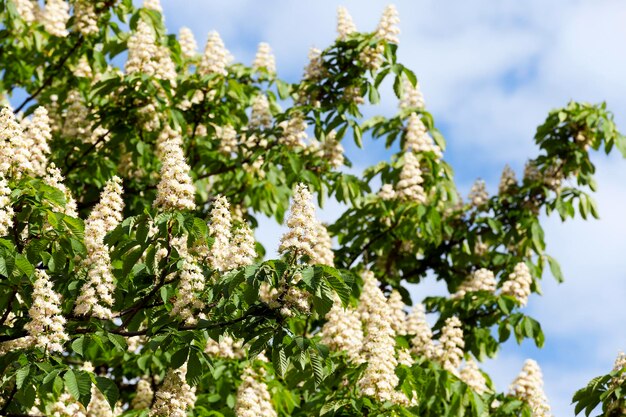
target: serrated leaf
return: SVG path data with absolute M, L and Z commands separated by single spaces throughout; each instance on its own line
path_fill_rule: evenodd
M 113 410 L 119 398 L 119 391 L 117 385 L 111 380 L 107 378 L 103 377 L 95 377 L 95 383 L 98 389 L 104 396 Z

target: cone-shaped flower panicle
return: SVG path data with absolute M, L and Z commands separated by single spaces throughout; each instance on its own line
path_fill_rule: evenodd
M 382 16 L 377 28 L 377 36 L 382 39 L 390 43 L 394 43 L 398 44 L 399 40 L 398 36 L 400 32 L 398 25 L 400 21 L 397 9 L 394 5 L 388 5 L 383 12 Z
M 618 386 L 622 384 L 626 379 L 626 355 L 624 352 L 620 352 L 617 357 L 614 364 L 613 371 L 618 372 L 625 369 L 621 374 L 613 378 L 610 382 L 609 387 L 613 388 Z
M 210 235 L 215 239 L 208 256 L 209 263 L 211 267 L 221 271 L 227 271 L 230 265 L 231 247 L 230 243 L 232 235 L 231 229 L 232 227 L 232 218 L 230 210 L 230 205 L 226 197 L 219 195 L 214 199 L 213 207 L 211 211 L 209 229 Z
M 390 295 L 388 299 L 388 306 L 391 314 L 390 321 L 391 325 L 393 329 L 397 335 L 406 335 L 406 325 L 407 315 L 404 310 L 405 304 L 402 299 L 401 294 L 397 290 L 393 290 Z
M 497 285 L 493 272 L 485 268 L 481 268 L 473 272 L 459 287 L 455 293 L 451 295 L 451 298 L 463 298 L 467 292 L 483 291 L 494 292 Z
M 234 229 L 231 245 L 231 253 L 230 255 L 228 269 L 234 269 L 249 265 L 251 265 L 257 257 L 255 240 L 251 228 L 246 221 Z
M 337 168 L 341 167 L 344 163 L 344 149 L 340 142 L 336 139 L 337 133 L 333 129 L 326 137 L 324 141 L 322 142 L 321 147 L 323 153 L 323 157 L 333 168 Z
M 551 415 L 550 408 L 543 386 L 543 376 L 540 368 L 536 361 L 529 359 L 524 364 L 522 370 L 510 386 L 509 391 L 511 395 L 527 403 L 531 407 L 533 417 L 548 417 Z
M 501 294 L 511 296 L 515 298 L 521 306 L 525 306 L 528 302 L 528 298 L 531 292 L 531 286 L 533 279 L 528 267 L 524 262 L 520 262 L 514 267 L 514 271 L 510 274 L 507 281 L 505 281 L 502 287 Z
M 23 175 L 27 175 L 33 173 L 33 166 L 31 162 L 31 149 L 32 145 L 30 141 L 24 134 L 21 127 L 16 120 L 13 112 L 4 106 L 0 111 L 0 175 L 8 176 L 12 175 L 19 178 Z
M 297 114 L 287 120 L 280 122 L 278 126 L 283 130 L 282 135 L 279 139 L 279 142 L 290 148 L 298 148 L 304 146 L 304 141 L 307 137 L 306 131 L 307 123 L 301 115 Z
M 409 117 L 405 136 L 404 151 L 411 150 L 415 152 L 433 152 L 437 159 L 437 160 L 441 159 L 442 155 L 441 149 L 434 142 L 432 138 L 428 133 L 426 128 L 421 119 L 416 113 L 412 113 Z
M 347 39 L 347 37 L 357 31 L 356 27 L 351 16 L 346 8 L 340 5 L 337 10 L 337 31 L 338 35 L 337 39 L 343 41 Z
M 160 13 L 164 12 L 163 11 L 160 0 L 144 0 L 143 4 L 143 8 L 156 11 Z
M 255 96 L 252 102 L 252 107 L 250 119 L 249 123 L 249 127 L 253 129 L 269 128 L 272 124 L 272 116 L 269 102 L 265 94 L 260 94 Z
M 154 397 L 154 393 L 151 384 L 147 379 L 143 378 L 137 382 L 136 392 L 135 397 L 131 400 L 130 408 L 134 410 L 148 409 L 152 403 Z
M 423 94 L 421 90 L 419 82 L 414 86 L 409 79 L 405 77 L 402 80 L 402 95 L 399 102 L 399 108 L 402 110 L 412 108 L 416 108 L 421 109 L 425 108 L 425 103 Z
M 260 371 L 256 371 L 250 366 L 244 369 L 242 377 L 242 382 L 238 388 L 237 393 L 237 398 L 235 406 L 235 413 L 237 417 L 276 417 L 277 414 L 272 405 L 270 393 L 266 384 L 263 380 L 265 373 Z
M 314 81 L 319 80 L 323 78 L 326 74 L 326 70 L 323 64 L 322 51 L 317 48 L 312 47 L 309 51 L 308 56 L 309 62 L 305 68 L 303 76 L 303 80 Z
M 407 317 L 406 326 L 407 335 L 413 336 L 411 340 L 411 351 L 416 354 L 431 359 L 434 355 L 434 344 L 432 338 L 432 331 L 426 320 L 425 309 L 423 304 L 419 303 L 414 306 L 411 312 Z
M 237 150 L 237 131 L 233 127 L 229 125 L 222 126 L 224 127 L 215 126 L 216 136 L 219 141 L 219 146 L 220 152 L 226 155 L 229 155 Z
M 363 345 L 363 359 L 367 362 L 367 366 L 361 378 L 358 382 L 358 387 L 364 395 L 374 398 L 382 402 L 389 401 L 400 404 L 409 403 L 407 398 L 402 392 L 394 390 L 400 381 L 395 373 L 395 369 L 398 364 L 395 351 L 395 333 L 391 325 L 391 314 L 386 298 L 380 289 L 379 284 L 371 271 L 365 271 L 362 275 L 364 283 L 360 299 L 359 310 L 361 318 L 365 325 L 366 333 Z
M 513 189 L 517 186 L 517 180 L 514 172 L 508 164 L 504 167 L 499 185 L 499 195 L 505 195 L 509 193 Z
M 486 379 L 480 370 L 476 362 L 473 358 L 468 359 L 463 368 L 460 372 L 460 379 L 473 389 L 476 393 L 481 394 L 487 391 L 487 384 Z
M 446 319 L 435 353 L 436 358 L 445 370 L 453 374 L 458 375 L 458 371 L 464 354 L 463 350 L 465 346 L 461 321 L 455 316 Z
M 360 362 L 360 353 L 363 347 L 363 342 L 364 336 L 359 313 L 351 307 L 343 307 L 339 299 L 336 295 L 332 307 L 326 315 L 326 322 L 322 328 L 322 343 L 326 345 L 331 349 L 337 351 L 345 351 L 351 360 L 358 363 Z
M 194 57 L 197 53 L 198 45 L 193 33 L 189 28 L 185 27 L 181 27 L 179 31 L 179 36 L 178 36 L 182 54 L 186 58 L 190 58 Z
M 34 0 L 13 0 L 17 12 L 22 19 L 27 23 L 32 23 L 36 20 L 36 16 L 38 12 L 39 4 Z
M 87 249 L 87 257 L 84 262 L 88 270 L 87 275 L 87 281 L 82 287 L 74 309 L 75 314 L 80 315 L 90 314 L 95 317 L 108 320 L 112 315 L 110 308 L 113 304 L 113 293 L 115 288 L 108 248 L 104 242 L 105 235 L 113 230 L 122 220 L 123 201 L 122 196 L 123 190 L 121 185 L 122 181 L 119 177 L 114 177 L 107 182 L 100 197 L 100 201 L 94 208 L 85 222 L 85 245 Z
M 168 48 L 157 44 L 156 36 L 152 27 L 144 20 L 140 19 L 137 24 L 137 28 L 131 35 L 128 41 L 128 58 L 125 64 L 125 70 L 126 74 L 141 73 L 163 80 L 169 80 L 173 87 L 176 85 L 176 81 L 177 73 Z
M 275 58 L 273 54 L 270 45 L 267 43 L 263 42 L 259 44 L 255 58 L 252 67 L 256 70 L 263 68 L 270 74 L 276 74 L 276 67 Z
M 45 6 L 41 16 L 41 22 L 47 32 L 54 36 L 63 37 L 67 36 L 69 32 L 66 28 L 67 23 L 70 18 L 70 14 L 69 11 L 70 7 L 68 2 L 64 0 L 46 0 Z
M 227 359 L 242 359 L 247 355 L 243 347 L 243 340 L 236 340 L 228 334 L 223 334 L 218 341 L 211 338 L 209 338 L 205 347 L 205 352 L 212 356 Z
M 77 28 L 79 32 L 85 36 L 89 36 L 99 32 L 98 21 L 98 15 L 97 15 L 94 2 L 90 0 L 76 0 L 74 3 L 74 11 L 76 28 Z
M 334 266 L 334 254 L 332 250 L 332 240 L 325 226 L 320 222 L 316 220 L 315 229 L 316 233 L 315 238 L 315 242 L 313 248 L 313 255 L 309 262 L 312 264 L 319 264 L 331 266 Z
M 10 197 L 11 191 L 5 178 L 0 174 L 0 236 L 4 236 L 8 235 L 13 225 L 13 221 L 14 211 L 11 205 L 11 201 Z
M 314 248 L 316 244 L 316 239 L 317 233 L 316 228 L 317 220 L 315 216 L 315 207 L 312 201 L 311 193 L 306 185 L 299 183 L 295 188 L 290 209 L 290 213 L 287 221 L 288 231 L 282 236 L 279 248 L 279 253 L 293 252 L 297 256 L 307 255 L 310 258 L 315 258 L 315 253 Z
M 180 274 L 177 290 L 177 294 L 170 315 L 180 317 L 188 326 L 197 323 L 198 316 L 197 312 L 205 308 L 205 304 L 199 295 L 204 290 L 205 284 L 205 279 L 204 274 L 191 255 L 185 250 L 180 250 L 183 263 L 179 273 Z
M 484 180 L 478 178 L 475 182 L 471 188 L 468 197 L 472 206 L 478 208 L 484 206 L 488 201 L 489 197 Z
M 378 196 L 383 200 L 391 200 L 396 198 L 396 192 L 391 184 L 383 184 L 381 188 L 378 193 Z
M 404 152 L 404 164 L 400 173 L 400 179 L 396 185 L 395 189 L 397 198 L 404 200 L 423 203 L 426 201 L 426 197 L 423 187 L 420 185 L 423 183 L 422 172 L 419 166 L 419 162 L 416 156 L 411 152 Z
M 214 31 L 209 33 L 209 37 L 205 49 L 204 54 L 198 67 L 198 73 L 201 75 L 218 74 L 226 76 L 227 72 L 226 68 L 232 59 L 232 57 L 226 48 L 218 32 Z
M 30 161 L 32 166 L 32 170 L 35 175 L 41 177 L 45 175 L 48 162 L 47 156 L 50 152 L 50 148 L 48 143 L 52 137 L 51 133 L 50 120 L 48 116 L 48 112 L 45 108 L 40 106 L 35 111 L 32 118 L 24 131 L 24 135 L 28 143 L 30 143 Z
M 189 174 L 190 168 L 185 159 L 182 146 L 182 137 L 179 130 L 166 126 L 162 132 L 159 142 L 159 154 L 161 159 L 162 165 L 160 173 L 161 177 L 157 187 L 157 195 L 153 205 L 166 211 L 185 210 L 193 210 L 196 208 L 195 199 L 195 188 Z
M 190 387 L 186 381 L 187 365 L 185 362 L 179 369 L 169 369 L 162 384 L 156 392 L 155 399 L 149 414 L 150 417 L 185 417 L 188 409 L 192 408 L 196 401 L 195 388 Z
M 33 303 L 29 311 L 30 321 L 24 326 L 29 335 L 34 339 L 35 346 L 51 352 L 63 352 L 63 345 L 69 338 L 65 331 L 65 319 L 62 314 L 61 307 L 61 300 L 60 295 L 53 290 L 52 283 L 45 271 L 37 269 L 35 272 L 36 279 L 32 295 Z

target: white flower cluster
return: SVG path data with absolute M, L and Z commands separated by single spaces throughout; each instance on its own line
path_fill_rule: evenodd
M 179 31 L 179 42 L 181 50 L 183 57 L 188 58 L 193 58 L 197 53 L 198 45 L 193 33 L 189 28 L 185 27 L 181 27 Z
M 127 74 L 142 73 L 163 80 L 169 80 L 173 87 L 176 85 L 177 72 L 167 47 L 156 44 L 156 37 L 153 29 L 145 20 L 141 19 L 137 23 L 137 27 L 128 40 L 128 57 L 124 67 Z
M 405 137 L 404 151 L 411 150 L 415 152 L 433 152 L 437 160 L 441 159 L 442 155 L 441 149 L 434 142 L 432 138 L 428 133 L 426 127 L 419 116 L 415 113 L 411 113 L 408 120 Z
M 486 379 L 479 369 L 478 365 L 474 359 L 471 358 L 466 361 L 464 368 L 460 372 L 460 379 L 473 389 L 476 393 L 481 394 L 487 391 L 487 384 Z
M 220 74 L 221 75 L 226 76 L 228 72 L 227 72 L 226 68 L 231 61 L 232 57 L 226 48 L 218 32 L 214 31 L 209 33 L 209 37 L 205 47 L 204 54 L 198 66 L 197 70 L 200 75 Z
M 400 21 L 397 9 L 394 5 L 388 5 L 384 10 L 376 31 L 378 37 L 390 43 L 398 44 L 399 42 L 398 36 L 400 32 L 398 25 Z
M 47 155 L 51 152 L 48 143 L 51 139 L 51 127 L 48 112 L 45 108 L 40 106 L 35 111 L 31 120 L 25 123 L 29 119 L 22 119 L 25 124 L 24 135 L 30 151 L 30 160 L 32 167 L 32 172 L 36 175 L 41 177 L 45 175 L 46 169 L 48 162 Z
M 251 114 L 249 124 L 250 129 L 266 129 L 272 126 L 272 116 L 268 99 L 265 94 L 259 94 L 253 98 Z
M 387 302 L 389 309 L 390 317 L 389 317 L 391 325 L 394 331 L 398 335 L 407 335 L 407 315 L 404 310 L 405 305 L 402 300 L 402 296 L 397 290 L 393 290 L 390 294 Z
M 258 71 L 259 69 L 263 68 L 270 74 L 276 74 L 276 67 L 275 58 L 268 43 L 262 42 L 258 45 L 258 49 L 252 66 L 253 69 Z
M 131 401 L 130 408 L 134 410 L 146 409 L 149 408 L 152 403 L 154 397 L 154 393 L 152 387 L 150 383 L 146 378 L 141 378 L 137 383 L 136 391 L 135 395 Z
M 316 229 L 318 222 L 315 216 L 315 207 L 312 201 L 312 197 L 308 187 L 304 184 L 300 183 L 295 187 L 289 216 L 287 220 L 287 225 L 289 229 L 281 238 L 281 242 L 278 251 L 280 253 L 293 252 L 298 256 L 306 255 L 312 258 L 316 257 L 314 249 L 317 243 L 317 238 L 318 233 Z
M 419 162 L 416 156 L 411 152 L 404 152 L 404 164 L 400 173 L 400 179 L 396 185 L 395 190 L 396 197 L 402 200 L 425 203 L 426 197 L 423 187 L 420 185 L 423 183 L 422 172 L 419 166 Z
M 14 212 L 11 206 L 11 201 L 10 197 L 11 191 L 5 178 L 0 174 L 0 236 L 4 236 L 8 235 L 10 230 L 13 225 L 13 220 Z
M 52 284 L 46 272 L 38 269 L 35 272 L 36 279 L 33 288 L 33 303 L 29 310 L 30 321 L 24 327 L 33 340 L 36 346 L 51 352 L 63 352 L 63 345 L 69 338 L 65 331 L 65 319 L 60 308 L 61 302 L 61 296 L 53 290 Z
M 475 182 L 471 188 L 468 197 L 472 206 L 477 208 L 485 205 L 488 201 L 489 197 L 484 180 L 479 179 L 475 181 Z
M 541 370 L 536 361 L 529 359 L 525 361 L 521 372 L 513 382 L 509 389 L 511 395 L 527 403 L 531 407 L 533 417 L 548 417 L 551 415 L 548 401 L 543 389 L 543 378 Z
M 386 298 L 379 288 L 378 283 L 371 271 L 365 271 L 362 275 L 364 283 L 360 299 L 359 308 L 361 318 L 365 325 L 366 333 L 362 351 L 363 359 L 368 363 L 362 377 L 358 382 L 358 386 L 363 394 L 383 402 L 388 401 L 400 404 L 405 404 L 409 401 L 403 393 L 395 390 L 400 380 L 394 372 L 398 364 L 395 349 L 395 333 L 390 323 L 391 317 Z
M 194 406 L 196 400 L 195 389 L 189 386 L 186 381 L 187 365 L 186 363 L 179 368 L 168 370 L 162 385 L 157 391 L 154 403 L 149 414 L 150 417 L 187 417 L 187 412 L 185 411 Z
M 204 290 L 205 284 L 205 278 L 201 269 L 190 254 L 186 250 L 186 248 L 180 248 L 179 252 L 183 260 L 183 263 L 179 273 L 180 278 L 177 289 L 177 295 L 172 307 L 170 315 L 180 317 L 188 325 L 196 324 L 198 319 L 196 312 L 204 309 L 205 304 L 198 294 Z M 204 317 L 201 313 L 199 316 Z
M 363 347 L 363 342 L 364 336 L 359 313 L 353 308 L 349 306 L 344 309 L 339 298 L 335 295 L 332 307 L 325 317 L 327 321 L 323 326 L 321 331 L 322 335 L 321 341 L 331 349 L 337 351 L 345 351 L 349 359 L 358 364 L 361 360 L 360 353 Z
M 158 12 L 163 14 L 163 10 L 161 5 L 160 0 L 144 0 L 142 7 L 149 10 L 153 10 Z
M 326 74 L 326 70 L 323 64 L 322 51 L 317 48 L 313 47 L 309 50 L 308 56 L 309 62 L 305 68 L 303 76 L 304 80 L 312 81 L 316 81 L 322 79 Z
M 243 222 L 242 224 L 234 229 L 232 240 L 230 246 L 230 257 L 228 269 L 235 269 L 252 264 L 257 256 L 255 239 L 252 230 L 247 222 Z
M 423 94 L 420 87 L 419 82 L 414 86 L 406 77 L 402 79 L 402 95 L 399 102 L 399 108 L 402 110 L 412 108 L 416 108 L 421 109 L 425 108 L 425 103 Z
M 314 225 L 316 230 L 316 234 L 311 257 L 309 261 L 310 264 L 319 264 L 323 265 L 334 266 L 334 254 L 332 250 L 332 240 L 325 226 L 320 222 L 316 220 Z
M 0 175 L 6 176 L 13 175 L 18 178 L 22 175 L 26 175 L 33 172 L 33 167 L 31 161 L 31 144 L 28 138 L 24 136 L 22 129 L 15 119 L 13 112 L 4 106 L 0 111 Z
M 463 298 L 468 292 L 485 291 L 493 293 L 496 289 L 497 283 L 494 276 L 494 273 L 488 269 L 484 268 L 480 268 L 472 273 L 459 287 L 455 293 L 451 295 L 451 298 L 456 299 Z
M 39 409 L 39 399 L 36 400 L 35 404 L 28 414 L 35 415 L 48 415 L 52 417 L 87 417 L 85 408 L 72 396 L 68 392 L 63 392 L 54 403 L 48 406 L 49 414 Z
M 455 316 L 446 319 L 446 320 L 439 339 L 439 343 L 435 350 L 435 357 L 445 370 L 453 374 L 458 375 L 458 369 L 460 366 L 464 354 L 463 349 L 465 345 L 461 321 Z
M 222 126 L 224 127 L 215 126 L 216 136 L 219 141 L 219 148 L 220 152 L 226 155 L 229 155 L 237 150 L 237 132 L 233 127 L 229 125 Z
M 193 210 L 196 208 L 195 199 L 195 188 L 189 174 L 190 168 L 185 159 L 182 146 L 182 138 L 180 130 L 166 126 L 160 134 L 159 143 L 159 154 L 162 164 L 160 173 L 161 178 L 157 186 L 157 195 L 153 205 L 166 211 L 185 210 Z
M 416 354 L 430 359 L 434 357 L 434 351 L 435 347 L 432 338 L 432 331 L 426 320 L 425 312 L 425 308 L 423 304 L 419 303 L 414 306 L 410 314 L 408 315 L 406 325 L 406 334 L 414 336 L 411 340 L 411 351 Z
M 611 387 L 616 387 L 622 385 L 626 380 L 626 355 L 624 352 L 620 352 L 617 357 L 614 364 L 613 372 L 618 372 L 624 370 L 621 375 L 613 378 L 612 379 L 609 385 Z
M 381 188 L 378 193 L 378 196 L 383 200 L 390 200 L 395 199 L 396 195 L 396 193 L 393 187 L 393 185 L 389 184 L 383 184 Z
M 303 117 L 299 114 L 279 123 L 278 127 L 282 129 L 282 134 L 279 140 L 280 143 L 290 148 L 298 148 L 304 146 L 304 142 L 307 138 L 306 130 L 307 124 Z
M 345 7 L 339 6 L 337 10 L 337 26 L 338 40 L 345 41 L 349 36 L 357 31 L 356 25 L 354 24 L 353 20 L 348 11 Z
M 344 163 L 344 149 L 340 142 L 336 138 L 337 132 L 333 130 L 326 136 L 324 141 L 322 142 L 321 147 L 323 153 L 323 157 L 333 168 L 337 168 L 341 167 Z
M 504 168 L 501 177 L 498 190 L 500 196 L 505 195 L 509 193 L 511 189 L 517 187 L 517 181 L 515 173 L 507 163 Z
M 16 9 L 20 17 L 27 23 L 33 23 L 36 19 L 36 15 L 39 11 L 39 6 L 36 1 L 30 0 L 13 0 Z
M 217 195 L 214 201 L 210 216 L 209 231 L 210 235 L 214 238 L 214 242 L 208 255 L 208 261 L 212 268 L 222 271 L 227 271 L 229 267 L 230 249 L 230 242 L 232 235 L 231 229 L 232 227 L 232 219 L 230 211 L 230 205 L 225 196 Z
M 227 334 L 222 335 L 218 341 L 211 338 L 208 338 L 204 351 L 210 355 L 217 357 L 228 359 L 243 359 L 246 354 L 243 345 L 243 340 L 240 339 L 236 340 L 231 336 Z
M 123 191 L 120 178 L 116 176 L 108 180 L 100 197 L 100 201 L 94 208 L 85 222 L 85 244 L 87 251 L 87 257 L 84 262 L 88 269 L 87 276 L 87 281 L 82 287 L 74 309 L 76 315 L 88 315 L 91 311 L 92 316 L 103 319 L 109 319 L 112 315 L 110 308 L 113 304 L 113 293 L 115 288 L 108 248 L 104 241 L 106 234 L 113 230 L 122 220 L 122 212 L 124 204 L 122 198 Z
M 49 186 L 57 188 L 65 195 L 66 203 L 62 211 L 66 215 L 77 218 L 78 217 L 77 204 L 70 191 L 64 184 L 64 179 L 59 168 L 56 167 L 54 163 L 50 163 L 46 170 L 46 174 L 43 178 L 43 181 Z
M 528 298 L 531 292 L 531 286 L 533 279 L 528 267 L 524 262 L 520 262 L 514 266 L 514 271 L 509 276 L 502 286 L 501 294 L 514 297 L 520 305 L 524 306 L 528 303 Z
M 242 382 L 239 386 L 237 392 L 237 398 L 235 406 L 235 413 L 237 417 L 276 417 L 277 414 L 272 405 L 270 393 L 266 384 L 263 380 L 265 373 L 261 371 L 256 371 L 249 366 L 243 370 L 242 378 Z
M 70 138 L 79 138 L 84 141 L 87 141 L 91 136 L 89 123 L 86 117 L 89 113 L 89 110 L 83 102 L 82 96 L 78 90 L 71 90 L 68 94 L 65 101 L 66 107 L 61 132 L 63 136 Z
M 70 7 L 68 2 L 64 0 L 46 0 L 45 7 L 41 15 L 41 21 L 46 31 L 52 35 L 60 37 L 66 37 L 69 33 L 66 28 L 66 25 L 70 17 L 69 11 Z
M 74 3 L 74 9 L 75 23 L 79 32 L 85 36 L 89 36 L 99 32 L 98 21 L 98 17 L 96 13 L 95 4 L 90 0 L 76 0 Z

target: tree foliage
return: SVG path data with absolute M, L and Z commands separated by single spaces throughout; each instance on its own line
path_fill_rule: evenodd
M 458 195 L 451 166 L 441 157 L 446 143 L 422 101 L 416 75 L 397 60 L 396 16 L 390 7 L 375 32 L 356 32 L 345 10 L 340 10 L 339 39 L 322 51 L 313 51 L 302 80 L 291 84 L 278 78 L 265 45 L 252 66 L 231 62 L 218 34 L 212 34 L 204 54 L 196 53 L 188 35 L 168 35 L 157 1 L 136 9 L 130 0 L 70 2 L 49 0 L 44 9 L 29 0 L 0 1 L 0 91 L 16 108 L 3 110 L 0 128 L 0 346 L 0 415 L 83 415 L 306 416 L 539 416 L 540 378 L 533 397 L 497 391 L 486 374 L 471 367 L 496 353 L 509 338 L 545 343 L 541 325 L 523 311 L 530 293 L 540 293 L 540 281 L 548 269 L 557 280 L 563 279 L 558 262 L 547 253 L 540 215 L 557 213 L 562 219 L 598 217 L 598 209 L 590 194 L 596 187 L 589 151 L 626 151 L 626 138 L 619 133 L 605 104 L 572 103 L 551 112 L 534 137 L 540 153 L 528 162 L 522 181 L 506 170 L 497 195 L 489 197 L 479 181 L 466 202 Z M 590 412 L 603 401 L 605 413 L 619 413 L 625 393 L 618 369 L 576 393 L 577 410 Z M 353 140 L 360 149 L 368 136 L 396 151 L 391 159 L 367 168 L 361 176 L 350 174 L 341 143 Z M 284 237 L 279 259 L 264 260 L 265 247 L 245 240 L 247 227 L 257 228 L 259 214 L 288 222 L 291 235 Z M 425 310 L 437 318 L 431 330 L 407 288 L 430 277 L 444 282 L 451 296 L 423 299 Z M 379 103 L 381 83 L 390 78 L 401 105 L 396 116 L 363 118 L 362 105 Z M 326 228 L 313 217 L 309 191 L 320 205 L 333 198 L 346 209 L 327 229 L 337 244 L 331 253 Z M 45 108 L 51 131 L 48 138 L 42 113 Z

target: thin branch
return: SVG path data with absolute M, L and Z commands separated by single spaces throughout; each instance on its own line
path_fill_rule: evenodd
M 38 96 L 45 88 L 49 86 L 57 75 L 57 71 L 63 67 L 67 61 L 78 49 L 84 41 L 84 39 L 81 35 L 78 40 L 66 55 L 51 69 L 49 74 L 40 87 L 32 94 L 23 101 L 16 109 L 13 113 L 19 113 L 27 104 Z

